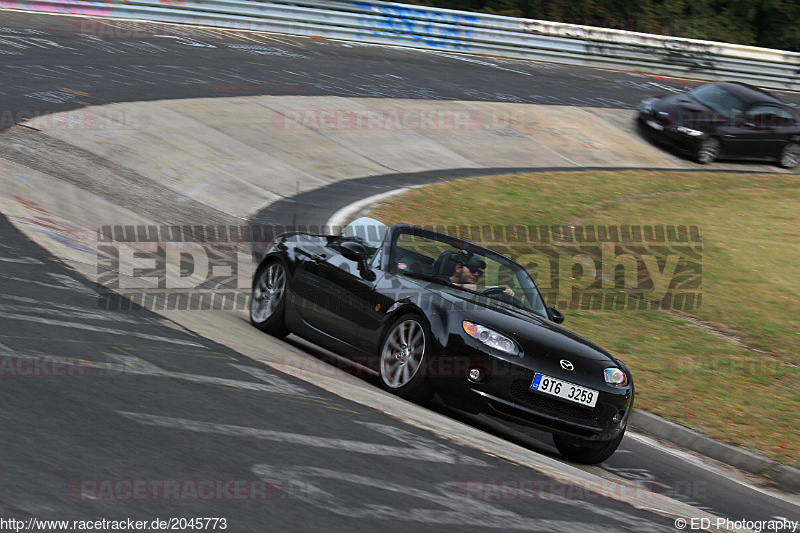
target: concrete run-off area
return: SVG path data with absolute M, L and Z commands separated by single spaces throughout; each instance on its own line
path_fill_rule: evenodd
M 117 190 L 155 185 L 160 199 L 173 196 L 172 203 L 197 203 L 222 215 L 244 219 L 281 198 L 343 180 L 378 175 L 467 168 L 556 167 L 698 168 L 695 164 L 651 145 L 635 131 L 634 111 L 624 110 L 484 102 L 360 99 L 337 97 L 290 97 L 258 96 L 113 104 L 32 118 L 0 137 L 5 161 L 2 178 L 6 192 L 40 194 L 51 179 L 75 183 L 87 176 L 105 199 Z M 159 213 L 133 209 L 152 220 L 164 221 L 177 213 L 165 207 Z M 780 171 L 764 165 L 718 164 L 707 167 Z M 104 223 L 114 218 L 107 207 L 91 211 L 101 214 Z M 151 208 L 137 201 L 129 205 L 118 197 L 120 207 Z

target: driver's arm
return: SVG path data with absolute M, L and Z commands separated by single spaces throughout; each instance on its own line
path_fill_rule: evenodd
M 503 285 L 498 285 L 495 287 L 501 287 L 505 289 L 503 293 L 512 297 L 516 296 L 514 292 L 509 285 L 501 284 Z

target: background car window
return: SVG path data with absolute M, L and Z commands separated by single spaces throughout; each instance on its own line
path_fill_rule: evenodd
M 778 118 L 778 127 L 791 127 L 796 125 L 795 117 L 793 115 L 789 110 L 781 108 L 776 108 L 776 114 Z
M 688 93 L 694 99 L 719 113 L 727 116 L 734 115 L 741 112 L 745 109 L 744 103 L 737 97 L 723 88 L 712 84 L 699 87 Z
M 773 129 L 779 127 L 786 127 L 794 125 L 794 120 L 790 112 L 784 109 L 774 106 L 766 106 L 762 105 L 751 108 L 744 117 L 745 122 L 761 129 Z

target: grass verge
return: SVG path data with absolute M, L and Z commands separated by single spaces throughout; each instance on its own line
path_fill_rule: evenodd
M 505 175 L 438 183 L 412 191 L 375 207 L 371 215 L 388 224 L 403 222 L 428 226 L 611 225 L 692 225 L 700 228 L 702 239 L 702 306 L 686 311 L 567 310 L 567 326 L 606 347 L 631 367 L 637 383 L 637 407 L 657 414 L 722 441 L 752 449 L 782 463 L 800 467 L 800 274 L 800 176 L 787 174 L 730 174 L 686 172 L 587 171 Z

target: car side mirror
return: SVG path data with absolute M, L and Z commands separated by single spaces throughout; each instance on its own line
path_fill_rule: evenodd
M 564 323 L 565 317 L 562 312 L 557 309 L 553 307 L 547 307 L 547 311 L 549 319 L 557 324 Z
M 366 262 L 367 250 L 362 244 L 352 241 L 345 241 L 340 246 L 340 251 L 345 259 L 353 261 L 357 263 L 359 272 L 363 278 L 369 281 L 374 281 L 376 277 L 375 273 L 370 269 Z
M 365 259 L 367 255 L 367 250 L 362 244 L 352 241 L 346 241 L 341 243 L 340 248 L 342 255 L 347 259 L 361 264 Z

